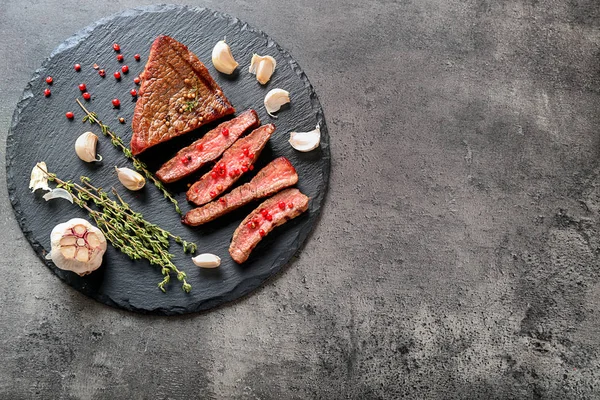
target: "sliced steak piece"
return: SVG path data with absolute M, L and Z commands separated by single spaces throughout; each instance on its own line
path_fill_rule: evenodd
M 238 140 L 224 153 L 222 158 L 216 163 L 212 170 L 201 177 L 200 180 L 193 184 L 187 192 L 187 199 L 197 205 L 202 205 L 209 202 L 225 191 L 247 171 L 253 169 L 253 164 L 271 136 L 275 129 L 275 125 L 269 124 L 258 128 L 248 135 Z
M 297 184 L 298 176 L 295 169 L 286 157 L 279 157 L 271 162 L 257 173 L 257 175 L 249 182 L 232 190 L 232 191 L 215 201 L 190 211 L 183 217 L 182 222 L 188 225 L 197 226 L 211 221 L 240 207 L 252 201 L 262 198 L 270 196 L 284 188 Z
M 224 122 L 188 146 L 179 151 L 172 159 L 168 161 L 156 172 L 156 176 L 164 183 L 171 183 L 193 173 L 202 167 L 206 163 L 214 160 L 221 156 L 223 152 L 235 142 L 246 130 L 258 127 L 260 123 L 257 113 L 253 110 L 248 110 L 231 120 Z
M 276 227 L 298 216 L 308 209 L 309 198 L 303 194 L 298 189 L 292 188 L 278 193 L 265 201 L 249 215 L 244 219 L 234 233 L 229 249 L 230 254 L 234 261 L 241 264 L 247 260 L 251 252 L 264 236 L 265 236 Z
M 151 47 L 148 61 L 142 74 L 140 74 L 141 84 L 132 122 L 131 152 L 136 155 L 153 146 L 197 128 L 202 125 L 230 114 L 235 111 L 202 62 L 183 44 L 168 36 L 161 35 L 155 39 Z

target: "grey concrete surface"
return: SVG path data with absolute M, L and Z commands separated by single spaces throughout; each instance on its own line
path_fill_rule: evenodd
M 599 135 L 600 117 L 600 4 L 595 0 L 520 0 L 288 1 L 187 2 L 230 13 L 265 31 L 291 52 L 305 70 L 319 94 L 329 123 L 333 161 L 330 190 L 321 220 L 298 259 L 276 278 L 247 299 L 205 314 L 172 318 L 146 317 L 106 307 L 83 296 L 62 283 L 36 259 L 16 224 L 6 193 L 4 148 L 12 112 L 31 73 L 61 40 L 99 18 L 149 1 L 109 0 L 102 2 L 42 0 L 23 2 L 1 0 L 0 7 L 0 297 L 0 399 L 600 399 L 600 232 Z

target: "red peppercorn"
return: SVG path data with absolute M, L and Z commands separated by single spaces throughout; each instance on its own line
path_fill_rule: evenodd
M 220 203 L 224 204 L 226 203 L 226 199 L 223 197 L 222 196 L 219 200 Z
M 114 108 L 119 108 L 120 106 L 120 100 L 116 98 L 112 100 L 112 104 Z
M 112 45 L 114 51 L 116 52 L 120 52 L 121 49 L 119 44 L 115 43 L 114 42 L 113 47 Z
M 97 70 L 99 69 L 99 65 L 96 63 L 94 63 L 93 66 L 94 69 Z
M 67 117 L 65 118 L 72 120 L 74 117 L 74 113 L 69 111 L 70 112 L 66 112 L 65 116 Z
M 140 61 L 140 54 L 136 54 L 135 53 L 134 58 L 136 61 Z
M 75 64 L 74 66 L 74 70 L 77 72 L 79 72 L 81 69 L 81 65 L 79 64 Z
M 264 237 L 266 234 L 264 230 L 262 229 L 259 230 L 259 235 L 262 237 Z
M 246 146 L 244 149 L 243 147 L 243 154 L 246 156 L 250 155 L 249 154 L 249 150 Z
M 210 190 L 209 195 L 214 198 L 215 196 L 216 198 L 217 193 L 213 191 L 211 191 Z
M 218 175 L 216 171 L 212 171 L 211 173 L 211 177 L 214 179 L 217 179 L 218 177 Z
M 249 153 L 247 156 L 252 159 L 254 158 L 255 154 L 253 153 Z
M 260 220 L 259 217 L 254 217 L 253 219 L 252 217 L 252 222 L 256 223 L 254 224 L 258 226 L 260 224 Z
M 121 79 L 121 75 L 119 71 L 115 71 L 113 75 L 114 75 L 115 79 L 119 80 Z
M 98 71 L 98 74 L 103 78 L 104 78 L 106 74 L 104 69 L 102 69 Z
M 188 156 L 185 156 L 181 157 L 181 162 L 185 165 L 187 165 L 190 161 L 191 158 Z
M 278 207 L 282 210 L 284 210 L 286 206 L 285 202 L 282 201 L 278 203 Z
M 78 84 L 80 85 L 78 86 L 80 91 L 85 92 L 87 88 L 85 84 L 83 82 L 82 84 Z
M 219 192 L 223 191 L 223 186 L 219 184 L 219 186 L 218 184 L 216 188 Z
M 271 221 L 273 220 L 271 219 L 273 219 L 271 214 L 267 214 L 265 217 L 266 220 Z
M 221 132 L 223 136 L 228 136 L 229 134 L 229 130 L 227 128 L 223 128 Z
M 136 97 L 137 95 L 137 91 L 135 89 L 131 89 L 133 90 L 130 90 L 130 93 L 132 97 Z
M 203 145 L 204 144 L 200 143 L 196 145 L 196 150 L 198 151 L 202 151 L 203 149 Z
M 129 67 L 127 65 L 123 65 L 121 68 L 122 72 L 126 74 L 129 72 Z
M 51 76 L 47 76 L 45 80 L 47 84 L 51 85 L 53 82 L 53 78 Z
M 249 165 L 248 168 L 251 172 L 254 168 L 254 165 Z
M 226 166 L 224 165 L 222 165 L 220 166 L 218 171 L 221 176 L 227 175 L 226 174 Z
M 91 96 L 89 92 L 84 92 L 82 95 L 85 100 L 88 101 L 91 99 Z
M 118 60 L 116 61 L 122 62 L 124 60 L 124 56 L 121 54 L 117 54 L 116 59 Z
M 229 172 L 229 176 L 233 178 L 236 176 L 235 171 L 236 170 L 233 170 Z
M 261 208 L 260 213 L 263 217 L 266 217 L 267 213 L 268 215 L 268 210 L 264 209 L 262 209 Z
M 248 167 L 244 166 L 242 166 L 241 169 L 243 172 L 247 172 L 248 171 Z
M 44 95 L 45 97 L 49 97 L 51 94 L 51 93 L 50 89 L 46 88 L 44 91 Z
M 256 227 L 256 223 L 252 221 L 250 221 L 247 223 L 247 227 L 250 229 L 255 229 Z
M 135 84 L 139 84 L 140 83 L 140 79 L 139 77 L 135 77 L 133 80 Z
M 294 204 L 292 203 L 288 203 L 288 208 L 292 209 L 294 206 Z

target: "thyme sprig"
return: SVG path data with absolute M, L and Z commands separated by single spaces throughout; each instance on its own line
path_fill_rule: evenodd
M 112 200 L 105 191 L 92 185 L 89 178 L 84 176 L 80 178 L 82 185 L 68 181 L 61 180 L 55 174 L 44 171 L 49 181 L 57 182 L 57 187 L 67 190 L 71 195 L 75 204 L 86 210 L 107 239 L 114 247 L 134 260 L 146 259 L 153 265 L 161 266 L 161 272 L 164 277 L 162 281 L 157 284 L 161 291 L 166 292 L 165 286 L 170 282 L 171 274 L 175 275 L 178 280 L 182 282 L 182 289 L 187 293 L 193 288 L 186 280 L 187 276 L 185 272 L 178 269 L 172 262 L 173 255 L 168 251 L 170 238 L 182 246 L 185 253 L 194 253 L 198 247 L 193 243 L 188 242 L 153 224 L 144 219 L 142 214 L 134 211 L 130 207 L 118 194 L 114 188 L 112 192 L 118 201 Z M 91 208 L 89 204 L 91 200 L 99 210 Z
M 86 114 L 83 118 L 83 122 L 88 122 L 93 125 L 96 124 L 100 127 L 102 134 L 109 137 L 113 145 L 121 150 L 126 157 L 132 161 L 134 168 L 144 174 L 146 178 L 150 180 L 162 193 L 164 197 L 170 201 L 174 206 L 177 213 L 182 214 L 182 213 L 177 200 L 167 191 L 162 182 L 157 179 L 147 168 L 146 164 L 133 155 L 130 149 L 126 146 L 121 138 L 113 132 L 98 118 L 97 114 L 86 109 L 79 99 L 75 99 L 78 104 Z

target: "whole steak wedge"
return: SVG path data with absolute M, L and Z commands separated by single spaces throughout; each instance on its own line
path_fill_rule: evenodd
M 155 39 L 151 47 L 148 61 L 142 74 L 140 74 L 141 84 L 132 122 L 131 152 L 136 155 L 155 145 L 166 141 L 174 137 L 184 134 L 205 124 L 235 112 L 232 106 L 200 60 L 186 46 L 169 36 L 161 35 Z
M 270 196 L 284 188 L 291 186 L 297 183 L 298 177 L 296 170 L 287 158 L 283 157 L 279 157 L 271 162 L 259 171 L 251 181 L 234 189 L 229 193 L 215 201 L 190 211 L 183 217 L 182 222 L 191 226 L 197 226 L 211 221 L 236 209 L 252 201 L 262 198 Z
M 229 121 L 223 122 L 190 145 L 180 150 L 172 159 L 168 161 L 156 172 L 156 176 L 164 183 L 171 183 L 187 176 L 195 172 L 208 162 L 215 160 L 241 136 L 246 130 L 258 127 L 260 123 L 258 116 L 254 110 L 247 110 L 235 118 Z
M 268 141 L 275 128 L 274 124 L 270 124 L 259 127 L 246 136 L 237 140 L 230 148 L 225 151 L 222 157 L 215 165 L 212 170 L 204 175 L 195 183 L 190 187 L 186 194 L 187 200 L 199 206 L 207 203 L 219 196 L 230 187 L 246 172 L 253 169 L 253 164 Z
M 308 209 L 309 198 L 297 189 L 291 188 L 280 192 L 265 201 L 246 217 L 235 231 L 229 249 L 230 254 L 234 261 L 240 264 L 247 260 L 251 252 L 262 239 L 265 236 L 276 227 L 300 215 Z

